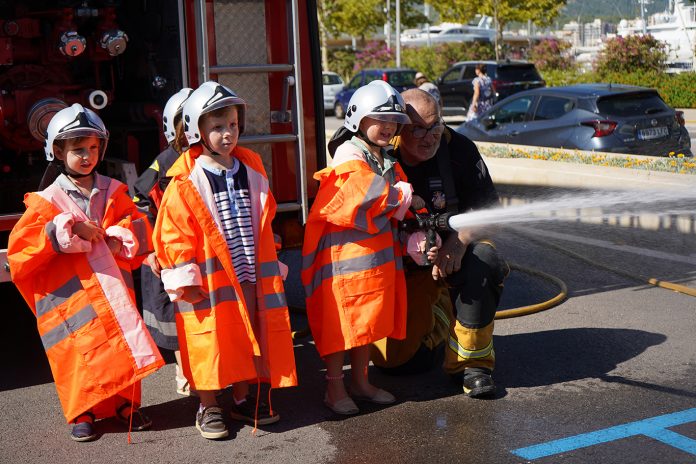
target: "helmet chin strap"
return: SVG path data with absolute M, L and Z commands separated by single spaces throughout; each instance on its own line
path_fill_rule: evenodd
M 85 174 L 79 173 L 68 168 L 63 162 L 59 162 L 57 165 L 59 171 L 63 174 L 72 178 L 77 178 L 75 179 L 84 178 L 93 175 L 97 168 L 99 163 L 96 165 L 94 167 L 89 173 Z
M 377 144 L 376 144 L 370 140 L 368 136 L 360 129 L 358 129 L 357 133 L 363 141 L 364 141 L 370 146 L 378 148 L 382 148 Z
M 216 156 L 221 156 L 221 154 L 214 151 L 209 145 L 203 136 L 201 134 L 201 142 L 203 145 L 211 155 Z

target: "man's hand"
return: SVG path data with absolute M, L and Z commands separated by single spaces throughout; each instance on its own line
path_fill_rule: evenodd
M 161 266 L 159 262 L 156 257 L 156 253 L 152 253 L 147 256 L 146 261 L 147 265 L 151 268 L 152 273 L 157 277 L 160 278 L 161 276 Z
M 473 239 L 473 235 L 472 231 L 466 230 L 455 234 L 451 234 L 447 239 L 439 251 L 432 270 L 432 274 L 434 279 L 444 278 L 460 270 L 463 257 L 467 247 Z
M 209 298 L 207 291 L 200 286 L 188 286 L 183 288 L 183 293 L 181 297 L 182 300 L 191 304 L 195 304 L 205 299 Z
M 426 207 L 426 204 L 424 200 L 419 196 L 414 194 L 412 197 L 411 206 L 413 210 L 418 211 Z
M 80 222 L 73 224 L 72 228 L 72 232 L 84 240 L 94 243 L 105 238 L 105 231 L 100 227 L 94 223 L 90 221 L 86 222 Z

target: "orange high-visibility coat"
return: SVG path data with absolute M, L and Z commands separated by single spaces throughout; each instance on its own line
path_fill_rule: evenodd
M 195 390 L 217 390 L 239 381 L 259 379 L 276 387 L 295 386 L 297 382 L 288 310 L 271 225 L 276 209 L 276 203 L 269 189 L 269 183 L 259 155 L 250 150 L 237 146 L 232 153 L 247 169 L 256 255 L 256 275 L 257 309 L 254 315 L 249 314 L 224 236 L 210 185 L 202 169 L 194 161 L 202 152 L 201 146 L 194 146 L 182 155 L 167 173 L 173 179 L 164 194 L 154 231 L 154 242 L 157 258 L 163 267 L 162 278 L 165 289 L 177 304 L 176 322 L 184 374 Z M 180 290 L 186 286 L 202 286 L 210 297 L 194 305 L 180 300 Z
M 124 228 L 133 241 L 132 256 L 113 256 L 104 241 L 96 243 L 82 242 L 83 252 L 67 253 L 59 251 L 49 232 L 58 214 L 69 213 L 77 221 L 87 220 L 86 215 L 55 183 L 42 191 L 25 195 L 27 210 L 9 235 L 8 257 L 12 279 L 37 318 L 38 329 L 49 361 L 66 420 L 70 422 L 89 409 L 98 418 L 114 416 L 116 408 L 126 401 L 140 405 L 140 380 L 155 371 L 165 363 L 146 329 L 135 305 L 131 270 L 140 264 L 151 248 L 150 227 L 144 215 L 138 211 L 130 199 L 125 185 L 112 179 L 109 185 L 105 210 L 100 226 L 104 228 Z
M 305 291 L 308 318 L 316 346 L 321 356 L 369 344 L 386 337 L 404 339 L 406 332 L 406 290 L 402 259 L 403 249 L 399 241 L 397 220 L 402 219 L 411 202 L 411 189 L 400 166 L 396 164 L 396 184 L 390 186 L 385 178 L 374 173 L 357 147 L 347 142 L 339 147 L 333 159 L 333 165 L 316 173 L 314 178 L 320 181 L 320 187 L 307 221 L 304 239 L 302 280 Z

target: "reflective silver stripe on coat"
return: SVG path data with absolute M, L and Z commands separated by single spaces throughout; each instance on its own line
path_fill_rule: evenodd
M 133 233 L 137 240 L 139 244 L 137 254 L 139 256 L 152 253 L 154 250 L 152 243 L 151 237 L 148 237 L 148 228 L 146 222 L 149 219 L 145 218 L 140 218 L 131 222 L 132 228 Z
M 161 334 L 167 337 L 177 337 L 176 322 L 170 322 L 160 321 L 156 318 L 155 314 L 147 310 L 143 310 L 143 320 L 148 327 L 152 327 L 157 329 Z
M 69 299 L 74 294 L 83 289 L 80 279 L 76 276 L 75 276 L 53 292 L 48 294 L 40 300 L 36 302 L 36 307 L 37 317 L 44 315 L 54 308 L 60 305 Z
M 83 327 L 97 317 L 95 310 L 91 305 L 88 305 L 67 319 L 57 326 L 41 336 L 41 341 L 46 351 L 61 341 L 69 337 L 71 333 L 73 333 Z
M 322 281 L 336 276 L 369 270 L 387 263 L 394 261 L 394 251 L 392 246 L 388 246 L 387 248 L 370 254 L 354 258 L 339 260 L 341 261 L 332 262 L 322 266 L 314 275 L 311 284 L 305 286 L 306 296 L 311 296 L 316 289 L 320 286 Z
M 493 343 L 492 341 L 484 348 L 480 350 L 468 350 L 462 347 L 454 337 L 450 336 L 449 339 L 449 346 L 459 357 L 464 359 L 483 358 L 493 354 Z
M 375 175 L 372 182 L 367 191 L 359 207 L 355 217 L 355 225 L 362 230 L 367 230 L 368 226 L 367 215 L 369 210 L 372 206 L 381 196 L 384 189 L 387 185 L 385 179 L 379 175 Z M 381 227 L 377 228 L 381 230 Z
M 187 302 L 181 301 L 175 303 L 178 312 L 182 313 L 192 311 L 209 309 L 227 301 L 238 301 L 237 295 L 233 286 L 223 286 L 210 293 L 210 299 L 205 299 L 195 304 L 191 304 Z
M 264 303 L 266 309 L 270 309 L 283 308 L 287 306 L 286 297 L 284 293 L 277 293 L 273 294 L 268 294 L 264 295 Z
M 216 272 L 224 270 L 223 264 L 221 262 L 216 256 L 206 259 L 204 263 L 198 263 L 201 273 L 202 278 L 205 278 L 206 276 L 214 274 Z
M 303 270 L 310 268 L 314 262 L 318 253 L 333 246 L 340 245 L 344 245 L 350 243 L 358 243 L 363 240 L 373 238 L 373 234 L 364 231 L 351 229 L 348 229 L 340 231 L 335 231 L 322 236 L 315 250 L 302 258 L 302 264 Z
M 281 275 L 279 266 L 277 261 L 273 261 L 269 262 L 264 262 L 260 264 L 260 273 L 262 278 L 269 277 L 280 277 Z

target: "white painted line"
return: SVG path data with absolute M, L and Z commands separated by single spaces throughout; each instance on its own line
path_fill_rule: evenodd
M 626 245 L 617 245 L 606 241 L 560 233 L 519 226 L 513 227 L 524 232 L 549 238 L 585 244 L 597 247 L 635 254 L 660 259 L 688 264 L 692 265 L 696 265 L 696 258 L 637 247 Z

